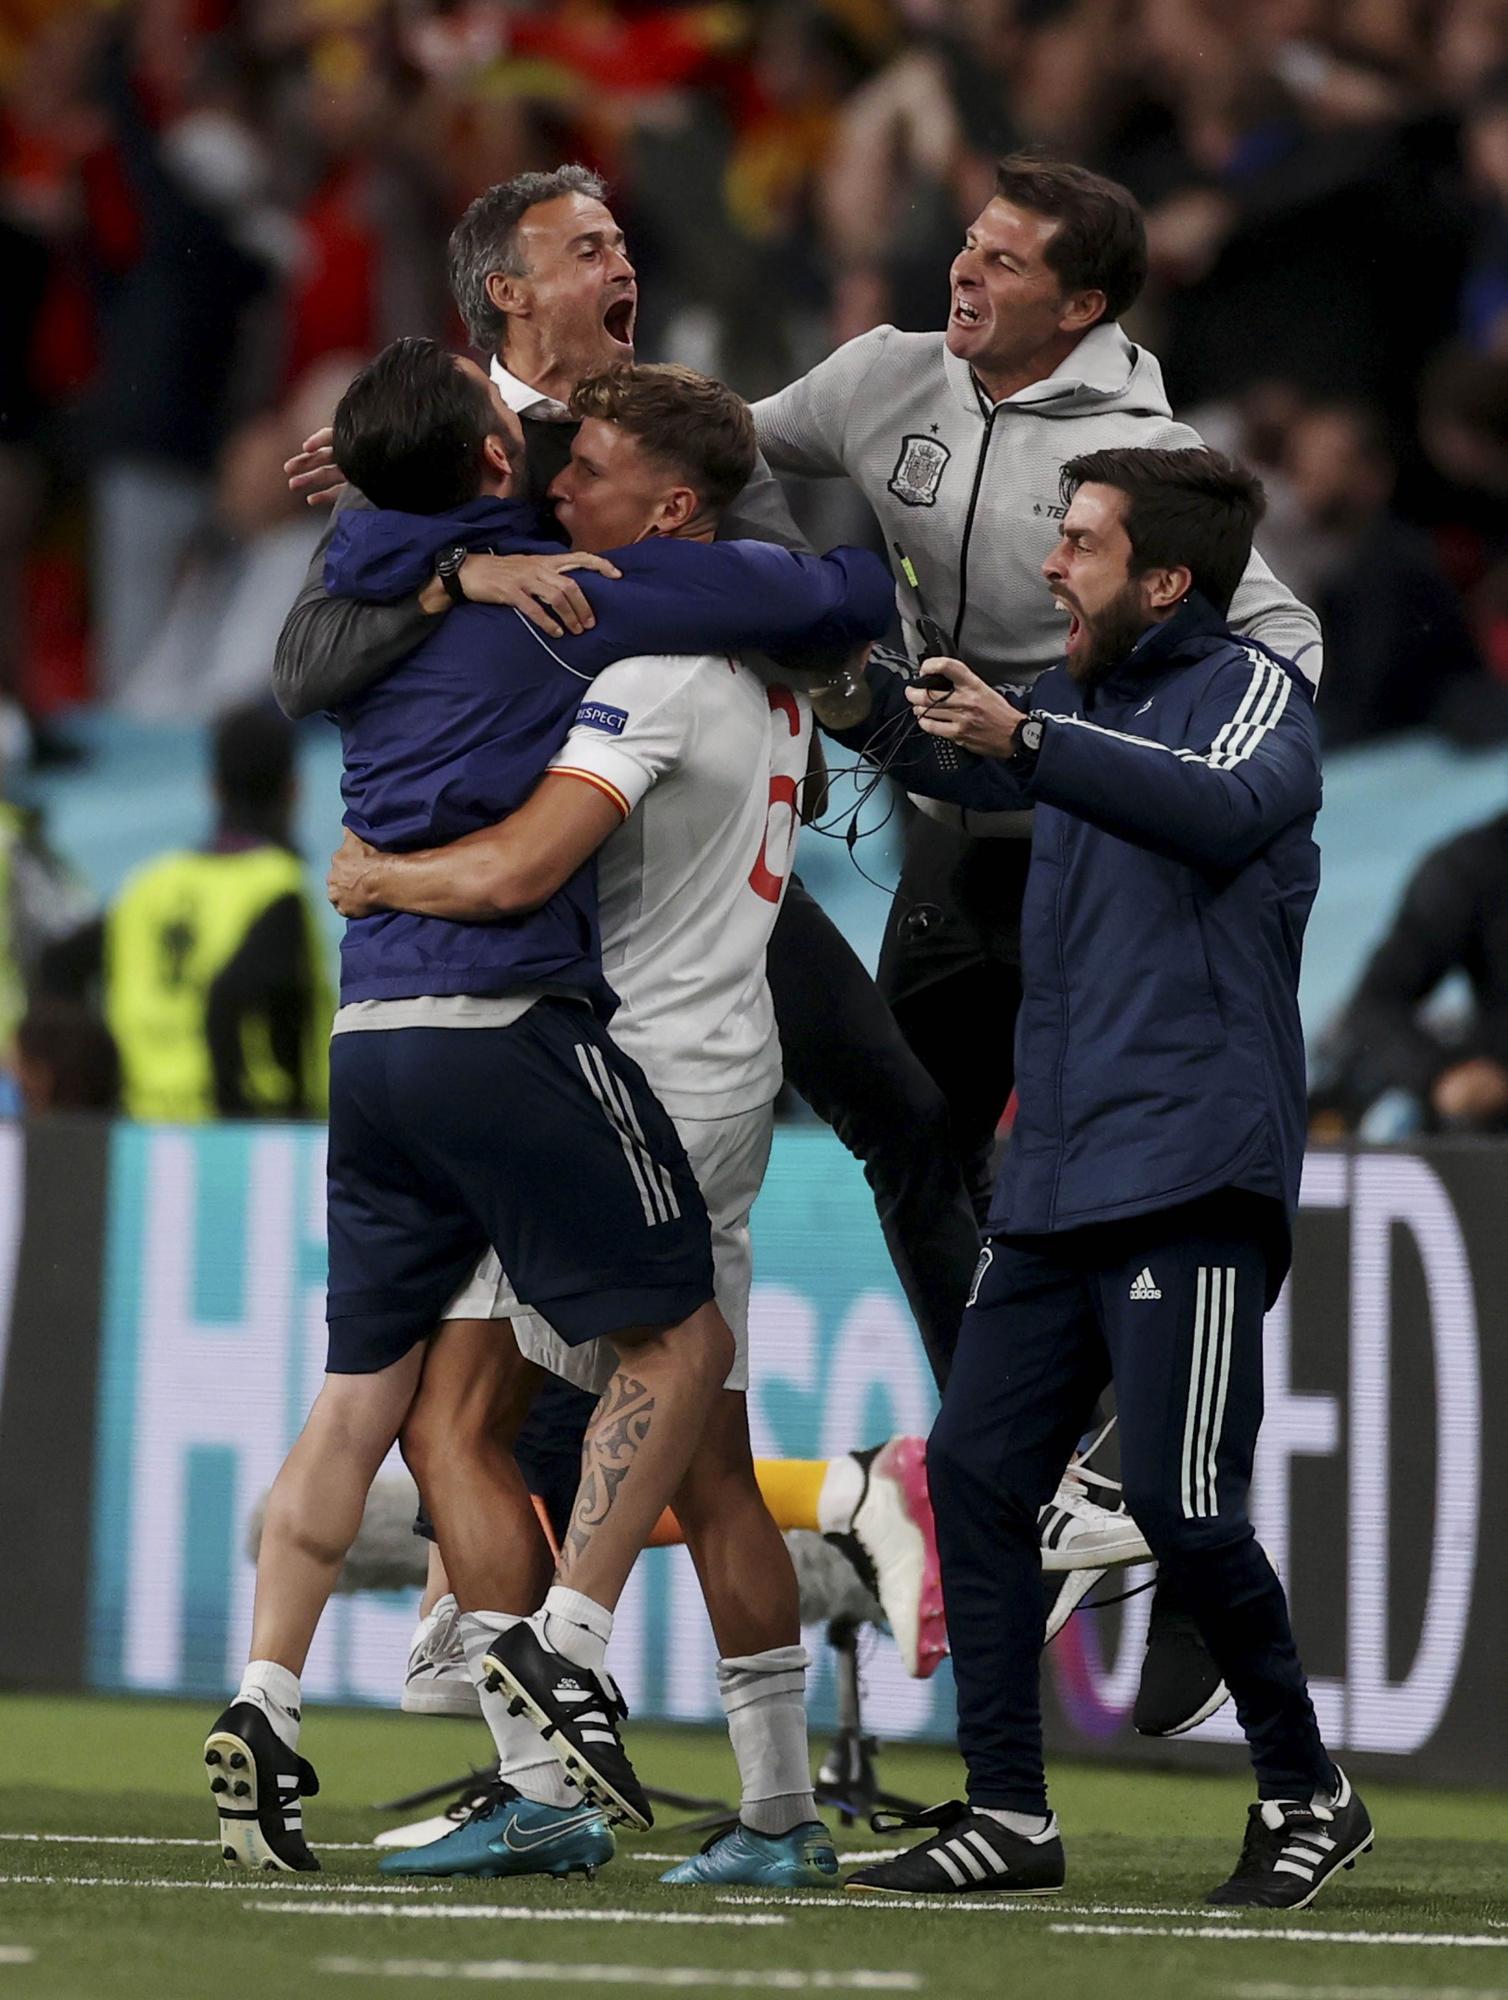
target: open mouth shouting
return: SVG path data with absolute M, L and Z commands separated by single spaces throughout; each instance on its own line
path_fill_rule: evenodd
M 637 308 L 636 288 L 629 287 L 608 301 L 604 306 L 602 323 L 610 341 L 621 350 L 626 358 L 632 358 Z
M 1071 653 L 1075 648 L 1084 630 L 1083 622 L 1078 612 L 1067 598 L 1055 591 L 1053 595 L 1060 611 L 1064 613 L 1068 620 L 1065 650 Z
M 950 318 L 950 323 L 954 328 L 971 331 L 980 327 L 985 323 L 986 315 L 975 302 L 970 293 L 960 288 L 955 290 Z

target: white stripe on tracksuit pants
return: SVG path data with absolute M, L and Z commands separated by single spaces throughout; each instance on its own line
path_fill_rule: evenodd
M 968 1770 L 970 1803 L 1028 1813 L 1046 1812 L 1038 1684 L 1042 1630 L 1037 1521 L 1099 1394 L 1113 1384 L 1125 1500 L 1183 1605 L 1196 1617 L 1247 1728 L 1263 1797 L 1297 1797 L 1329 1781 L 1330 1767 L 1316 1728 L 1281 1588 L 1246 1519 L 1246 1498 L 1262 1406 L 1262 1325 L 1281 1216 L 1277 1203 L 1229 1189 L 1158 1214 L 1052 1236 L 997 1238 L 968 1311 L 928 1454 L 959 1707 L 959 1742 Z M 964 1876 L 971 1871 L 962 1855 L 949 1855 Z

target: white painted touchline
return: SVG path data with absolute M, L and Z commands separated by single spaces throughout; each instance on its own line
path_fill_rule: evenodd
M 0 1886 L 12 1885 L 122 1888 L 126 1889 L 219 1891 L 265 1893 L 269 1885 L 264 1874 L 248 1872 L 241 1876 L 198 1880 L 58 1874 L 0 1873 Z M 429 1884 L 372 1884 L 340 1883 L 341 1895 L 420 1895 L 434 1893 Z M 280 1881 L 277 1887 L 309 1893 L 322 1892 L 328 1894 L 332 1885 L 326 1880 L 310 1881 L 296 1880 Z
M 0 1841 L 89 1845 L 200 1848 L 210 1852 L 218 1852 L 218 1842 L 211 1838 L 165 1837 L 33 1832 L 0 1832 Z M 370 1847 L 370 1842 L 336 1842 L 318 1841 L 318 1849 L 327 1852 L 366 1852 Z
M 1298 1985 L 1273 1982 L 1232 1984 L 1224 1990 L 1242 2000 L 1508 2000 L 1508 1990 L 1473 1987 L 1430 1987 L 1387 1985 Z
M 325 1973 L 492 1982 L 515 1982 L 789 1991 L 918 1991 L 923 1983 L 916 1973 L 857 1970 L 839 1972 L 775 1969 L 744 1970 L 685 1967 L 569 1964 L 513 1960 L 458 1962 L 451 1960 L 367 1960 L 329 1956 L 318 1961 L 319 1969 Z
M 15 1965 L 32 1963 L 36 1957 L 36 1951 L 28 1946 L 0 1945 L 0 1964 Z
M 320 1902 L 310 1899 L 290 1902 L 256 1901 L 250 1906 L 265 1913 L 288 1914 L 463 1920 L 503 1920 L 531 1922 L 645 1924 L 688 1926 L 785 1926 L 790 1919 L 780 1915 L 721 1916 L 687 1912 L 636 1911 L 625 1909 L 558 1909 L 528 1906 L 438 1903 L 431 1905 L 348 1904 L 336 1899 Z
M 1059 1901 L 1052 1897 L 990 1891 L 908 1897 L 894 1894 L 833 1894 L 826 1892 L 755 1894 L 729 1891 L 719 1894 L 717 1901 L 731 1905 L 817 1907 L 873 1914 L 885 1911 L 944 1910 L 957 1913 L 1110 1916 L 1194 1917 L 1212 1924 L 1229 1923 L 1238 1912 L 1217 1908 L 1187 1913 L 1179 1908 L 1164 1906 L 1078 1904 Z
M 1186 1926 L 1052 1923 L 1046 1927 L 1055 1934 L 1130 1937 L 1167 1937 L 1230 1940 L 1275 1940 L 1296 1942 L 1369 1945 L 1508 1949 L 1508 1936 L 1411 1932 L 1376 1933 L 1361 1931 L 1330 1931 L 1293 1928 L 1243 1926 L 1226 1928 Z

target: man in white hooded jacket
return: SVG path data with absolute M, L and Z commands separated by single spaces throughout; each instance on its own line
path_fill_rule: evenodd
M 1146 282 L 1144 219 L 1127 189 L 1077 166 L 1016 155 L 999 163 L 996 193 L 970 228 L 951 269 L 948 319 L 941 332 L 909 333 L 884 325 L 850 341 L 801 379 L 754 408 L 759 445 L 776 473 L 851 479 L 874 510 L 891 557 L 909 652 L 962 657 L 985 680 L 1026 686 L 1064 654 L 1063 614 L 1040 587 L 1041 565 L 1061 533 L 1060 467 L 1075 454 L 1106 448 L 1199 446 L 1201 438 L 1173 418 L 1156 357 L 1130 340 L 1118 323 Z M 906 1038 L 946 1095 L 957 1159 L 981 1215 L 989 1196 L 993 1137 L 1014 1087 L 1013 1025 L 1019 1002 L 1019 917 L 1029 847 L 1030 813 L 984 814 L 920 802 L 907 828 L 904 864 L 881 954 L 879 982 Z M 1160 1591 L 1135 1723 L 1145 1734 L 1178 1734 L 1214 1711 L 1226 1694 L 1183 1613 Z M 1230 607 L 1230 623 L 1293 662 L 1315 684 L 1322 664 L 1319 623 L 1254 553 Z

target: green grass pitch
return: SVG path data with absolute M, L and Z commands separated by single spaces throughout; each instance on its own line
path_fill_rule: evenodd
M 1378 1847 L 1306 1912 L 1293 1917 L 1208 1914 L 1200 1899 L 1235 1859 L 1249 1791 L 1243 1779 L 1132 1773 L 1084 1765 L 1056 1771 L 1054 1796 L 1068 1843 L 1070 1879 L 1063 1896 L 1022 1905 L 989 1898 L 922 1908 L 872 1898 L 667 1890 L 656 1879 L 667 1858 L 695 1846 L 669 1812 L 650 1834 L 621 1840 L 618 1860 L 589 1883 L 506 1880 L 416 1886 L 378 1878 L 370 1838 L 387 1823 L 371 1802 L 462 1772 L 487 1748 L 479 1726 L 371 1712 L 311 1710 L 303 1741 L 325 1785 L 306 1818 L 326 1871 L 318 1877 L 244 1876 L 220 1864 L 198 1749 L 213 1712 L 209 1705 L 0 1695 L 0 1997 L 17 2000 L 303 2000 L 306 1995 L 419 2000 L 444 1986 L 545 1995 L 611 1991 L 912 1993 L 941 2000 L 1007 1995 L 1009 2000 L 1181 2000 L 1182 1995 L 1271 2000 L 1453 2000 L 1508 1992 L 1508 1799 L 1368 1785 Z M 727 1793 L 733 1779 L 727 1745 L 710 1733 L 635 1728 L 629 1740 L 649 1784 L 696 1793 Z M 940 1751 L 896 1747 L 881 1760 L 890 1787 L 933 1801 L 957 1790 L 957 1761 Z M 842 1853 L 883 1844 L 865 1832 L 839 1832 Z

